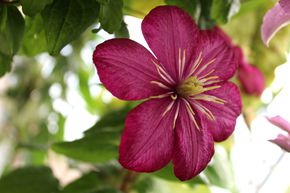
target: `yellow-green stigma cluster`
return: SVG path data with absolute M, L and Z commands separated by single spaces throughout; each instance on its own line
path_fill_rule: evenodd
M 190 77 L 184 81 L 178 86 L 176 90 L 178 95 L 182 97 L 184 97 L 193 96 L 201 93 L 204 92 L 203 83 L 196 78 L 196 76 L 192 76 Z

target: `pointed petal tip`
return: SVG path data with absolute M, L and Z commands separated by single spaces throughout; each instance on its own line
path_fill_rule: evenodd
M 286 1 L 280 0 L 280 2 L 279 2 L 265 14 L 261 28 L 261 36 L 264 44 L 268 47 L 271 40 L 280 29 L 284 27 L 290 23 L 290 1 Z

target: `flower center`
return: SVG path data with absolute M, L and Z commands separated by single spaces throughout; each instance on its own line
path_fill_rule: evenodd
M 183 97 L 193 96 L 201 93 L 204 92 L 203 82 L 199 81 L 196 76 L 191 76 L 181 83 L 176 89 L 177 94 Z

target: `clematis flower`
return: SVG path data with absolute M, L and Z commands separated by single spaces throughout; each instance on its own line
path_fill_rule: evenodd
M 279 116 L 274 116 L 276 117 L 270 117 L 272 118 L 267 117 L 268 120 L 273 124 L 283 130 L 287 132 L 289 134 L 287 135 L 279 134 L 275 139 L 271 140 L 270 141 L 274 143 L 280 147 L 282 149 L 288 152 L 290 152 L 290 123 L 283 118 Z
M 221 141 L 227 139 L 233 132 L 237 117 L 241 111 L 241 101 L 238 88 L 227 80 L 235 74 L 237 66 L 233 50 L 227 44 L 220 35 L 212 31 L 200 31 L 190 16 L 182 10 L 174 6 L 161 6 L 152 10 L 144 19 L 142 23 L 142 31 L 145 38 L 154 55 L 141 45 L 134 41 L 127 39 L 114 39 L 106 41 L 95 48 L 93 59 L 101 81 L 108 90 L 119 99 L 128 100 L 145 100 L 141 104 L 131 111 L 126 118 L 124 130 L 121 139 L 119 151 L 119 161 L 124 168 L 139 172 L 152 172 L 160 169 L 168 164 L 172 159 L 175 175 L 181 180 L 187 180 L 199 174 L 208 164 L 214 154 L 214 141 Z
M 289 24 L 290 20 L 290 1 L 288 0 L 280 0 L 280 1 L 276 3 L 276 5 L 265 14 L 261 28 L 261 34 L 263 42 L 268 46 L 270 41 L 273 37 L 280 29 Z
M 248 63 L 246 58 L 245 57 L 241 48 L 235 45 L 234 49 L 237 56 L 239 60 L 238 75 L 238 79 L 240 82 L 242 87 L 245 92 L 246 93 L 250 95 L 255 95 L 260 96 L 265 88 L 265 80 L 263 75 L 261 71 L 257 68 Z

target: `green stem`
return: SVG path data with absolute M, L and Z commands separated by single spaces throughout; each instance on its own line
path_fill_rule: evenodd
M 128 170 L 125 175 L 121 184 L 120 189 L 123 193 L 129 193 L 132 187 L 132 186 L 136 180 L 138 176 L 138 173 L 131 171 Z

